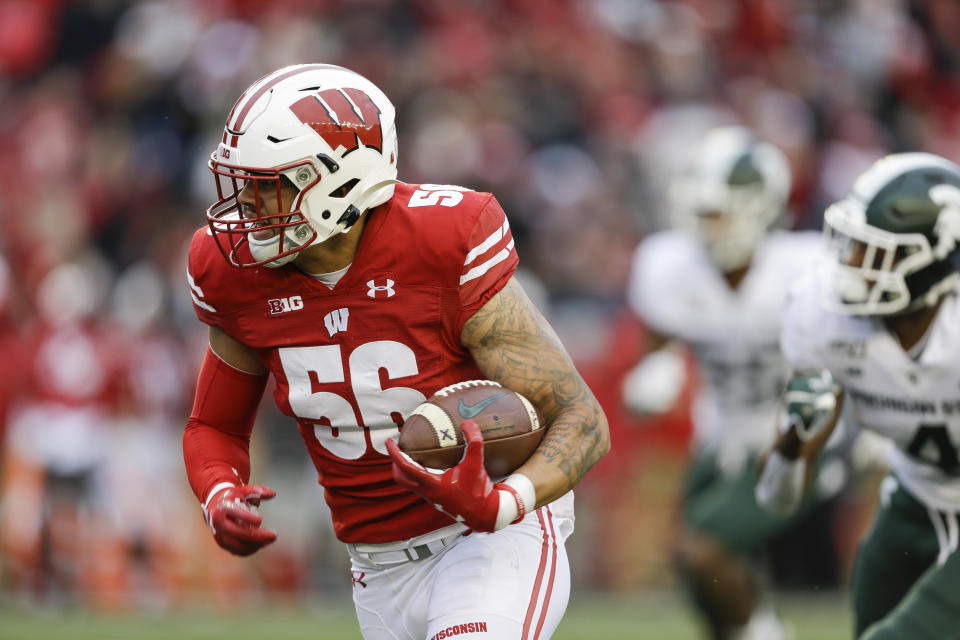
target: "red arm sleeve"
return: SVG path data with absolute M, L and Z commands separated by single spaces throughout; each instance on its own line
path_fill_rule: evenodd
M 204 504 L 211 489 L 223 484 L 235 485 L 248 483 L 250 471 L 249 445 L 253 424 L 265 386 L 268 374 L 250 374 L 234 368 L 223 361 L 208 348 L 200 370 L 193 407 L 183 435 L 183 454 L 189 483 L 200 501 Z

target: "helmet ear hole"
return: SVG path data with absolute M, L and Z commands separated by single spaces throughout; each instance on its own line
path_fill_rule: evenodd
M 336 189 L 329 193 L 329 196 L 335 198 L 342 198 L 347 196 L 350 192 L 359 182 L 359 178 L 354 178 L 344 183 Z

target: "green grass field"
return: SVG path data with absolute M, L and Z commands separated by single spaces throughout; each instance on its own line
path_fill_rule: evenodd
M 102 616 L 83 611 L 57 612 L 45 610 L 28 612 L 6 604 L 0 607 L 0 639 L 5 640 L 306 640 L 358 640 L 358 635 L 351 602 L 331 603 L 328 599 L 322 606 L 290 608 L 249 607 L 242 612 L 227 614 L 202 611 L 111 616 Z M 672 594 L 642 593 L 630 596 L 618 595 L 575 594 L 554 640 L 700 640 L 698 629 L 681 600 Z M 850 636 L 850 616 L 846 597 L 836 596 L 813 598 L 783 597 L 777 600 L 778 611 L 793 625 L 796 640 L 848 640 Z

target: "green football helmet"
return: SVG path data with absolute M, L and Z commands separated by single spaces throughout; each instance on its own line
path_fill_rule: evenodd
M 715 265 L 722 271 L 732 271 L 748 264 L 757 245 L 773 222 L 782 214 L 790 192 L 791 180 L 790 170 L 785 155 L 772 144 L 761 140 L 749 129 L 737 125 L 711 129 L 698 146 L 692 150 L 693 158 L 684 171 L 671 183 L 669 192 L 673 225 L 694 233 Z
M 836 261 L 836 270 L 826 300 L 830 307 L 844 314 L 880 316 L 901 314 L 935 304 L 942 296 L 955 290 L 960 282 L 960 248 L 960 166 L 938 156 L 927 153 L 914 152 L 887 155 L 859 176 L 847 196 L 830 206 L 825 212 L 824 230 L 828 246 Z

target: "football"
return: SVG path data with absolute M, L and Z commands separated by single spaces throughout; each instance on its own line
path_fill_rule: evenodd
M 430 468 L 447 469 L 461 461 L 464 449 L 464 437 L 460 427 L 466 419 L 474 419 L 484 437 L 484 464 L 491 478 L 498 479 L 508 475 L 526 461 L 542 440 L 544 431 L 541 417 L 536 409 L 525 397 L 491 380 L 473 380 L 450 385 L 438 391 L 415 409 L 402 426 L 398 443 L 400 448 L 418 463 Z

